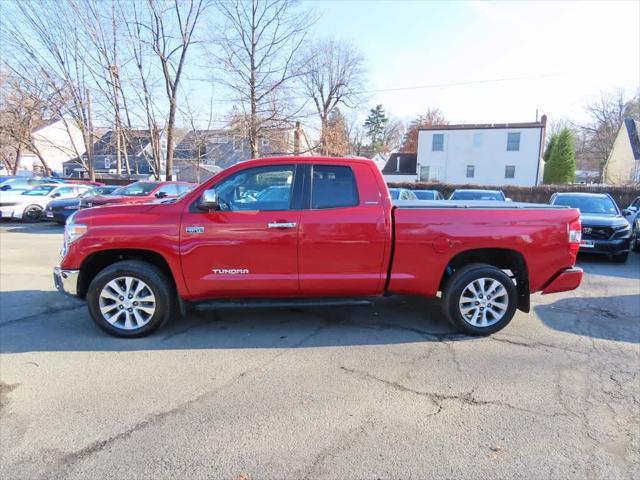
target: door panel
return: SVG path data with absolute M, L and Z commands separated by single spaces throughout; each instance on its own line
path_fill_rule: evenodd
M 299 295 L 297 255 L 298 231 L 300 220 L 300 210 L 284 210 L 293 204 L 295 167 L 279 165 L 243 170 L 221 180 L 215 187 L 223 209 L 210 212 L 202 212 L 192 206 L 183 213 L 181 225 L 181 254 L 183 271 L 190 294 L 197 298 L 234 297 L 292 296 Z
M 337 172 L 331 178 L 332 165 L 323 171 L 315 165 L 312 177 L 310 209 L 301 211 L 299 241 L 299 265 L 300 287 L 303 295 L 349 296 L 354 295 L 375 295 L 381 291 L 386 277 L 383 261 L 389 242 L 388 235 L 391 226 L 385 225 L 385 215 L 379 191 L 358 191 L 355 205 L 340 207 L 338 202 L 349 203 L 352 198 L 343 172 Z M 357 185 L 376 185 L 375 179 L 367 165 L 355 164 L 352 169 L 358 179 Z M 315 197 L 319 190 L 331 194 L 328 203 L 330 208 L 312 208 L 322 206 L 323 201 Z M 325 186 L 318 188 L 323 182 L 328 182 Z M 328 185 L 335 179 L 335 185 Z M 336 186 L 341 193 L 336 194 Z

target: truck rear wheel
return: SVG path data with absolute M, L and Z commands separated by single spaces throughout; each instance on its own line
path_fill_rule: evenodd
M 458 330 L 470 335 L 489 335 L 502 329 L 510 322 L 516 312 L 518 294 L 513 280 L 499 268 L 485 264 L 471 264 L 456 270 L 447 282 L 443 292 L 443 300 L 445 312 L 450 320 Z
M 138 337 L 148 335 L 162 325 L 171 315 L 173 309 L 172 288 L 166 276 L 160 269 L 146 262 L 135 260 L 125 260 L 113 264 L 98 273 L 90 284 L 86 297 L 90 313 L 95 323 L 106 332 L 117 337 Z

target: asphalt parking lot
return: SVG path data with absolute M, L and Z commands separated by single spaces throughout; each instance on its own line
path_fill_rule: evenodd
M 633 254 L 625 266 L 596 258 L 580 259 L 587 278 L 578 291 L 534 298 L 530 315 L 519 312 L 508 328 L 490 338 L 473 338 L 455 334 L 443 320 L 437 300 L 392 297 L 381 299 L 372 307 L 299 310 L 244 310 L 199 313 L 183 320 L 175 320 L 151 337 L 133 340 L 113 339 L 94 327 L 83 303 L 54 292 L 51 275 L 62 242 L 61 228 L 47 224 L 27 225 L 3 222 L 0 226 L 0 448 L 3 478 L 204 478 L 209 479 L 352 478 L 576 478 L 640 478 L 640 254 Z

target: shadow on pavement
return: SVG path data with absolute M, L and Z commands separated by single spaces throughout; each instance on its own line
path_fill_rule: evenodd
M 640 295 L 621 295 L 608 297 L 582 297 L 562 299 L 550 304 L 536 306 L 534 310 L 544 324 L 556 330 L 594 338 L 634 343 L 640 343 Z
M 586 275 L 595 274 L 605 276 L 612 276 L 624 278 L 638 279 L 640 283 L 640 254 L 631 251 L 627 262 L 623 264 L 617 263 L 612 260 L 606 255 L 588 254 L 579 254 L 578 259 L 577 266 L 584 269 Z
M 47 222 L 27 223 L 3 220 L 0 224 L 0 230 L 4 233 L 42 234 L 62 234 L 64 231 L 64 226 L 53 222 Z
M 445 319 L 441 311 L 439 300 L 404 297 L 388 297 L 379 299 L 370 307 L 337 307 L 290 309 L 249 308 L 238 310 L 222 310 L 195 312 L 184 318 L 174 318 L 149 337 L 137 339 L 121 339 L 109 336 L 95 326 L 88 313 L 84 302 L 52 292 L 30 291 L 0 292 L 0 353 L 12 353 L 46 351 L 125 351 L 195 349 L 236 349 L 333 347 L 470 340 L 475 338 L 456 333 Z M 34 302 L 37 296 L 40 309 L 19 315 L 20 305 Z

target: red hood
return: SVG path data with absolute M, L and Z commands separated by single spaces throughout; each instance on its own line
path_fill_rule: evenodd
M 145 203 L 156 198 L 153 196 L 128 196 L 112 195 L 104 196 L 98 195 L 100 196 L 92 196 L 83 198 L 81 204 L 83 208 L 93 207 L 96 206 L 110 204 L 135 203 Z
M 145 213 L 151 209 L 156 208 L 161 205 L 148 203 L 144 204 L 135 204 L 128 203 L 124 204 L 110 204 L 88 209 L 87 208 L 79 210 L 74 214 L 75 223 L 91 223 L 100 222 L 101 218 L 109 219 L 109 221 L 122 216 L 131 218 L 132 215 Z

